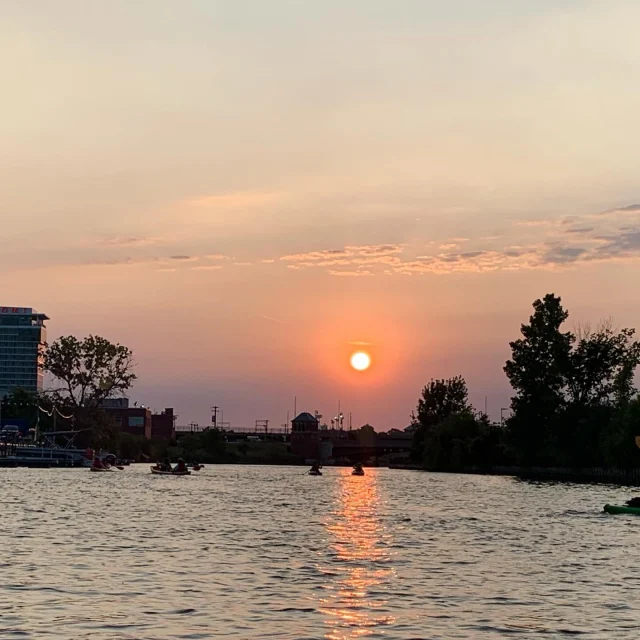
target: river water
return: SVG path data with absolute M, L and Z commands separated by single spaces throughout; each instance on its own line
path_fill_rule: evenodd
M 369 469 L 365 477 L 352 477 L 348 469 L 325 469 L 323 477 L 309 477 L 302 468 L 211 466 L 192 476 L 179 478 L 152 476 L 145 465 L 110 474 L 93 474 L 85 470 L 0 470 L 2 494 L 0 617 L 0 638 L 147 640 L 225 638 L 340 639 L 372 638 L 425 639 L 563 638 L 568 637 L 635 639 L 640 636 L 640 517 L 602 515 L 602 505 L 628 499 L 633 490 L 602 486 L 524 483 L 510 478 L 439 474 Z

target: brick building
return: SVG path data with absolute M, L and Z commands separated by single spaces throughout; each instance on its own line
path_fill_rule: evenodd
M 151 418 L 152 420 L 151 434 L 153 438 L 166 439 L 170 440 L 175 438 L 175 417 L 173 408 L 167 408 L 160 413 L 154 413 Z
M 103 403 L 102 407 L 107 414 L 113 419 L 115 425 L 121 429 L 123 433 L 151 438 L 152 434 L 152 414 L 149 408 L 135 406 L 131 407 L 127 398 L 108 399 Z

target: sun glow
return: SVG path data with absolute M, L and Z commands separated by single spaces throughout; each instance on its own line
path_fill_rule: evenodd
M 352 368 L 358 371 L 363 371 L 369 368 L 371 363 L 371 359 L 368 353 L 362 352 L 357 352 L 351 355 L 350 362 Z

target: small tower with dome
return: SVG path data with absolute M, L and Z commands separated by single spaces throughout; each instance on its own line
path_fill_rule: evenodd
M 307 460 L 317 460 L 319 457 L 319 421 L 317 417 L 307 412 L 301 413 L 292 420 L 291 439 L 291 451 L 295 454 Z

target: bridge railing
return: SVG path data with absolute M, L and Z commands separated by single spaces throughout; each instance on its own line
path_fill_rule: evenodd
M 255 434 L 262 435 L 266 434 L 271 435 L 288 435 L 291 430 L 284 428 L 267 428 L 269 429 L 250 427 L 230 427 L 217 427 L 222 431 L 230 434 L 234 433 L 243 434 Z M 175 429 L 177 433 L 199 433 L 212 428 L 211 425 L 203 426 L 195 424 L 191 425 L 177 425 Z

